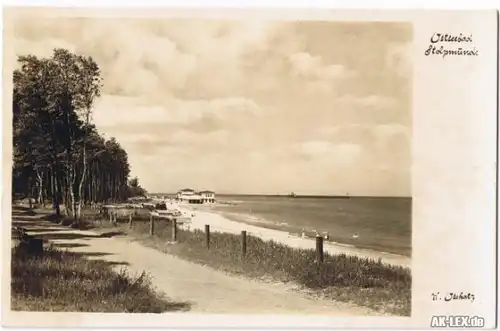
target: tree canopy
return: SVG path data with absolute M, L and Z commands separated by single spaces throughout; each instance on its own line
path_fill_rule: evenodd
M 35 196 L 40 203 L 50 200 L 59 214 L 60 204 L 64 203 L 67 213 L 78 219 L 82 205 L 102 202 L 119 201 L 138 193 L 140 187 L 137 179 L 129 184 L 130 167 L 127 154 L 115 138 L 105 139 L 92 123 L 92 108 L 96 99 L 100 97 L 102 79 L 99 67 L 92 58 L 74 54 L 64 49 L 55 49 L 51 58 L 39 58 L 32 55 L 18 57 L 20 68 L 14 72 L 13 91 L 13 140 L 14 144 L 13 167 L 13 195 L 27 197 Z

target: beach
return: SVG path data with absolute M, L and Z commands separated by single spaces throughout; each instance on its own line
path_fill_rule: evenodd
M 198 229 L 204 231 L 206 224 L 210 225 L 210 230 L 214 232 L 223 232 L 227 233 L 240 234 L 244 229 L 248 235 L 258 237 L 264 240 L 271 240 L 294 248 L 309 249 L 315 249 L 316 241 L 312 238 L 304 238 L 292 235 L 287 232 L 238 222 L 231 220 L 216 212 L 205 210 L 200 211 L 199 209 L 190 205 L 184 205 L 180 204 L 173 207 L 178 209 L 184 214 L 191 216 L 190 230 Z M 344 254 L 373 259 L 377 260 L 380 259 L 385 263 L 404 267 L 411 268 L 411 258 L 407 256 L 361 248 L 354 246 L 324 241 L 324 252 L 331 254 Z

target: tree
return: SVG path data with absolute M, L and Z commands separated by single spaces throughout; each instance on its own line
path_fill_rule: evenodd
M 13 136 L 14 140 L 13 193 L 31 196 L 36 188 L 37 200 L 42 203 L 46 197 L 51 197 L 56 213 L 60 213 L 59 203 L 64 202 L 67 214 L 79 220 L 82 204 L 126 199 L 129 193 L 128 180 L 130 170 L 127 154 L 114 138 L 106 141 L 91 122 L 93 102 L 100 96 L 101 80 L 99 67 L 92 58 L 73 54 L 66 50 L 56 49 L 49 59 L 40 59 L 34 56 L 24 56 L 17 58 L 21 68 L 14 72 L 13 109 Z
M 140 196 L 143 197 L 147 197 L 147 191 L 139 185 L 139 181 L 137 177 L 133 177 L 135 178 L 130 179 L 129 184 L 129 197 L 136 197 Z
M 63 147 L 62 143 L 63 137 L 59 129 L 61 125 L 61 115 L 55 107 L 50 85 L 52 79 L 50 62 L 46 60 L 41 60 L 33 56 L 19 57 L 21 69 L 14 72 L 13 111 L 14 164 L 17 169 L 24 167 L 23 173 L 26 177 L 25 184 L 31 186 L 33 173 L 38 172 L 39 193 L 43 193 L 43 179 L 42 175 L 48 166 L 57 167 Z M 53 197 L 57 212 L 59 213 L 58 202 L 58 197 Z
M 67 123 L 68 132 L 66 136 L 69 138 L 67 145 L 68 164 L 73 163 L 72 154 L 76 148 L 75 143 L 80 142 L 79 157 L 81 164 L 80 174 L 77 188 L 75 191 L 75 186 L 77 175 L 73 169 L 74 165 L 70 165 L 69 172 L 68 190 L 70 191 L 70 196 L 72 208 L 75 219 L 79 219 L 83 200 L 83 185 L 85 180 L 87 169 L 87 165 L 86 144 L 94 100 L 100 96 L 101 81 L 100 70 L 98 66 L 92 58 L 73 54 L 66 50 L 62 49 L 55 49 L 51 62 L 53 73 L 54 80 L 53 91 L 59 98 L 63 106 L 63 111 L 74 111 L 78 117 L 82 119 L 83 123 L 82 128 L 83 134 L 78 138 L 72 130 L 72 125 Z

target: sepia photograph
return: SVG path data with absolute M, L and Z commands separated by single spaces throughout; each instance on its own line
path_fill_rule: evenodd
M 411 98 L 411 64 L 405 52 L 412 39 L 412 25 L 403 23 L 226 20 L 75 18 L 39 19 L 15 22 L 17 68 L 13 75 L 13 119 L 12 228 L 19 242 L 12 250 L 12 309 L 49 311 L 154 312 L 181 310 L 216 313 L 311 313 L 364 315 L 377 314 L 410 315 L 411 296 L 411 189 L 410 184 Z M 160 299 L 159 289 L 170 299 Z
M 10 176 L 9 306 L 12 312 L 200 314 L 359 317 L 368 316 L 411 317 L 414 260 L 413 179 L 414 57 L 415 33 L 413 20 L 285 19 L 263 16 L 205 17 L 118 15 L 37 14 L 33 9 L 26 15 L 11 15 L 8 26 L 11 68 L 4 76 L 10 75 L 11 113 L 11 157 L 3 163 Z

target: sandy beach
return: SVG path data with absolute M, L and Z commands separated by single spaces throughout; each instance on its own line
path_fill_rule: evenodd
M 293 236 L 287 232 L 236 222 L 228 219 L 221 215 L 214 212 L 208 211 L 193 210 L 191 206 L 185 205 L 176 205 L 175 207 L 193 218 L 189 228 L 192 230 L 196 229 L 203 230 L 205 225 L 209 223 L 211 231 L 239 234 L 244 230 L 250 235 L 266 240 L 273 240 L 291 247 L 306 249 L 315 249 L 315 240 L 308 238 L 304 238 Z M 366 249 L 346 245 L 324 242 L 324 251 L 330 254 L 344 254 L 373 259 L 382 259 L 383 263 L 411 268 L 411 258 L 406 256 Z

